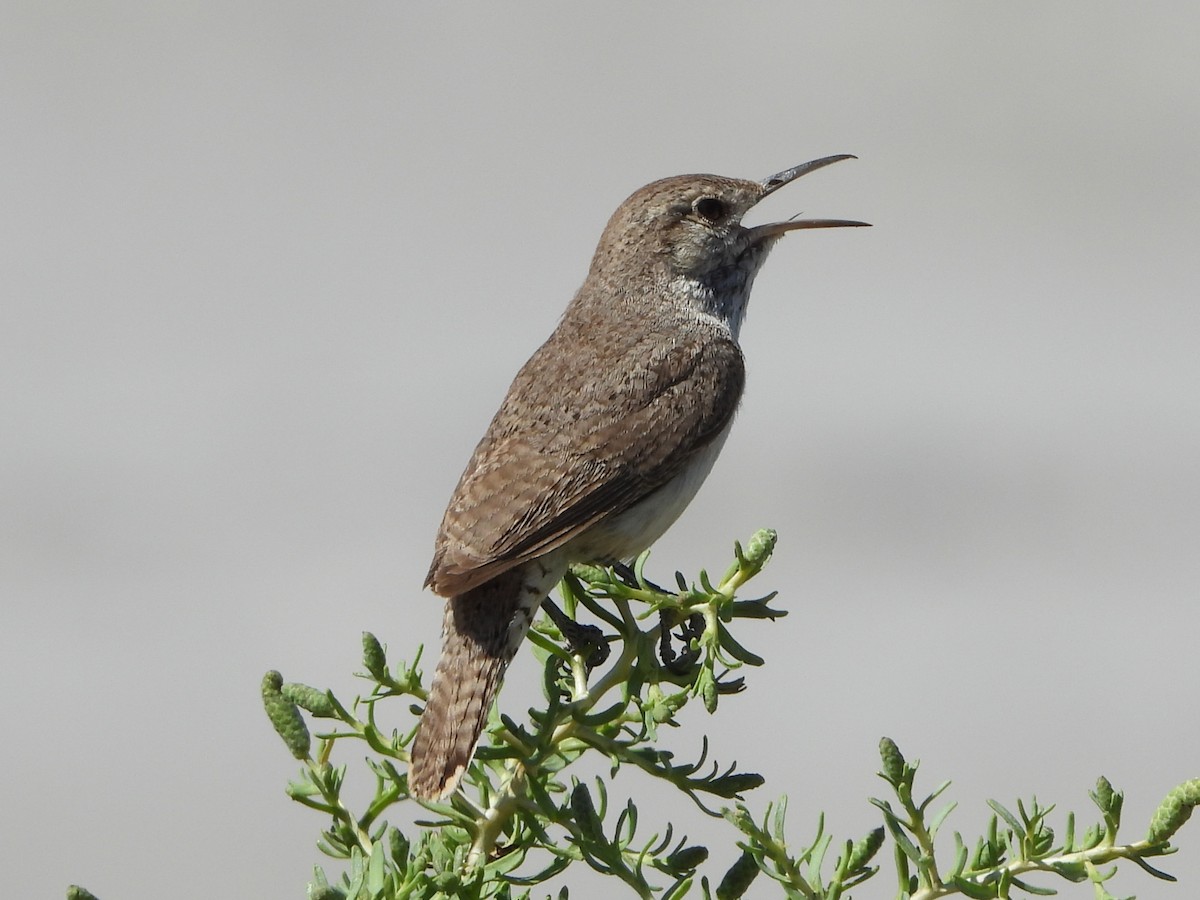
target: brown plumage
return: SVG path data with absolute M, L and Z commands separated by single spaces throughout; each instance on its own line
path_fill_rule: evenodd
M 745 229 L 740 218 L 760 199 L 796 177 L 844 157 L 828 157 L 758 182 L 699 175 L 669 178 L 637 190 L 614 214 L 600 240 L 589 274 L 553 333 L 521 369 L 464 471 L 444 516 L 425 584 L 447 599 L 442 650 L 412 753 L 408 788 L 416 797 L 437 798 L 452 792 L 470 760 L 503 673 L 519 646 L 540 603 L 571 562 L 628 559 L 652 544 L 684 509 L 707 474 L 724 441 L 742 393 L 745 369 L 737 338 L 753 280 L 775 240 L 791 229 L 865 224 L 835 220 L 802 220 Z

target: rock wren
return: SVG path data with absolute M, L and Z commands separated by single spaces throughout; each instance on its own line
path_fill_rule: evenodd
M 471 759 L 499 684 L 543 600 L 572 563 L 628 560 L 654 543 L 684 510 L 710 471 L 728 433 L 743 390 L 745 363 L 737 340 L 754 278 L 778 238 L 792 230 L 866 225 L 858 221 L 802 219 L 750 227 L 741 225 L 743 215 L 765 197 L 804 174 L 852 156 L 838 155 L 807 162 L 758 182 L 707 175 L 686 175 L 656 181 L 635 192 L 615 212 L 603 232 L 587 276 L 553 333 L 522 367 L 464 471 L 443 518 L 425 584 L 446 599 L 442 651 L 411 752 L 409 791 L 428 800 L 452 793 Z

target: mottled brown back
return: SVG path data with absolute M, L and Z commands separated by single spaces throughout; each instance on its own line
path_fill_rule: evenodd
M 680 336 L 669 342 L 656 335 L 622 335 L 623 348 L 614 347 L 603 332 L 577 328 L 575 322 L 565 321 L 522 369 L 461 478 L 443 520 L 426 584 L 444 596 L 464 591 L 516 565 L 555 550 L 602 519 L 622 513 L 675 477 L 693 456 L 728 425 L 737 407 L 745 381 L 741 350 L 726 335 Z M 591 374 L 605 357 L 619 377 L 598 382 Z M 535 390 L 530 382 L 549 371 L 553 373 Z

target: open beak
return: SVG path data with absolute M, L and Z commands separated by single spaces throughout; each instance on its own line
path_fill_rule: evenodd
M 747 229 L 752 243 L 778 236 L 790 231 L 803 229 L 845 227 L 870 227 L 870 223 L 851 220 L 829 219 L 795 219 L 784 222 L 772 223 Z M 849 154 L 840 154 L 812 160 L 771 176 L 761 182 L 762 193 L 760 199 L 764 198 L 785 185 L 809 173 L 839 161 L 858 158 Z

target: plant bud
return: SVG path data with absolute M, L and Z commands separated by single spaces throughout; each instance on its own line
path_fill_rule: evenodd
M 888 781 L 894 784 L 899 784 L 904 778 L 905 760 L 900 750 L 892 739 L 885 737 L 880 740 L 879 749 L 882 761 L 883 774 Z
M 270 671 L 263 678 L 261 692 L 265 710 L 274 728 L 281 737 L 294 757 L 302 760 L 308 758 L 311 745 L 311 738 L 304 720 L 295 704 L 283 697 L 281 690 L 282 684 L 282 675 L 276 671 Z
M 718 886 L 715 893 L 717 900 L 735 900 L 742 897 L 759 873 L 759 867 L 753 855 L 746 850 L 725 874 Z
M 372 633 L 366 631 L 362 633 L 363 657 L 363 664 L 367 671 L 378 681 L 384 681 L 387 677 L 387 667 L 385 653 L 382 646 L 378 640 Z

